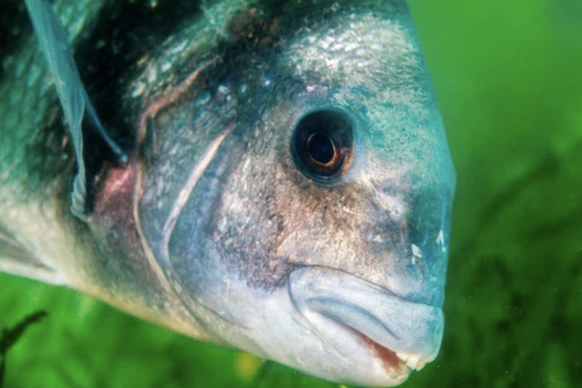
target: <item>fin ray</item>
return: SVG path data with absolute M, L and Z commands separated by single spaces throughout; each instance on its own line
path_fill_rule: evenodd
M 83 125 L 84 115 L 87 114 L 86 120 L 90 120 L 91 126 L 105 142 L 115 156 L 122 162 L 126 162 L 127 158 L 121 149 L 107 134 L 103 128 L 93 107 L 90 102 L 71 52 L 65 32 L 51 6 L 46 0 L 25 0 L 31 19 L 43 53 L 48 63 L 50 72 L 54 79 L 57 91 L 69 129 L 71 135 L 77 162 L 78 172 L 75 178 L 74 187 L 71 197 L 72 201 L 71 211 L 82 220 L 86 220 L 87 214 L 86 204 L 87 192 L 87 175 L 83 154 Z

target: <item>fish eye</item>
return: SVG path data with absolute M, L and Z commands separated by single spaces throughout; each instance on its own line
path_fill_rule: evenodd
M 350 166 L 353 150 L 353 121 L 347 113 L 339 110 L 325 109 L 312 112 L 303 117 L 296 125 L 291 142 L 291 150 L 296 166 L 307 177 L 320 182 L 333 180 L 344 174 Z

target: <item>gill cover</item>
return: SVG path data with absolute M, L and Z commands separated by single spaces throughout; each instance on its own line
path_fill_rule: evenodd
M 125 162 L 127 157 L 105 131 L 90 101 L 81 79 L 75 62 L 68 44 L 68 40 L 62 26 L 47 0 L 25 0 L 26 5 L 36 34 L 39 40 L 40 46 L 49 66 L 49 70 L 53 78 L 72 140 L 75 152 L 78 172 L 75 178 L 73 191 L 71 197 L 72 201 L 71 212 L 84 221 L 88 214 L 88 188 L 91 184 L 90 175 L 87 170 L 86 164 L 87 152 L 84 152 L 84 144 L 89 136 L 94 136 L 102 141 L 117 161 Z

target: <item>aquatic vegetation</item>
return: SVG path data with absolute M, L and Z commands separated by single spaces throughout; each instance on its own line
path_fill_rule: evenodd
M 0 387 L 3 386 L 5 370 L 6 370 L 7 356 L 8 352 L 20 339 L 31 325 L 37 323 L 47 316 L 47 312 L 42 311 L 33 313 L 26 317 L 12 328 L 3 328 L 0 332 Z

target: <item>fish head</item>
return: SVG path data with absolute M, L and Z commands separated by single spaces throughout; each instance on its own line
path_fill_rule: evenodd
M 194 29 L 192 43 L 168 42 L 182 49 L 159 52 L 192 53 L 178 58 L 188 69 L 175 89 L 150 102 L 141 119 L 134 214 L 145 250 L 196 324 L 210 332 L 217 341 L 334 381 L 373 386 L 399 385 L 409 374 L 437 356 L 443 333 L 443 301 L 455 175 L 438 107 L 409 12 L 404 1 L 366 1 L 344 5 L 324 0 L 274 5 L 264 2 L 223 13 L 210 10 L 209 15 L 226 15 L 217 35 L 210 39 L 205 29 Z M 160 70 L 172 62 L 158 60 Z M 143 76 L 151 77 L 151 68 Z

